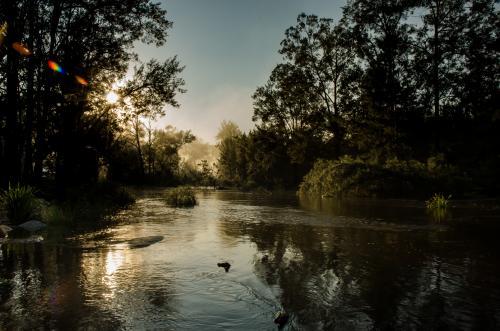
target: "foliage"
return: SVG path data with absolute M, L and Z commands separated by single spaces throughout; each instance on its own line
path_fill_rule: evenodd
M 248 133 L 226 138 L 219 142 L 218 178 L 223 186 L 234 186 L 247 189 L 261 188 L 272 189 L 286 189 L 295 188 L 314 160 L 313 155 L 321 155 L 318 148 L 322 145 L 309 137 L 306 132 L 300 133 L 296 132 L 291 137 L 286 137 L 271 129 L 258 128 Z
M 23 186 L 18 184 L 14 186 L 9 185 L 8 189 L 0 193 L 0 202 L 2 206 L 6 211 L 8 220 L 13 224 L 17 225 L 33 219 L 39 217 L 40 213 L 41 203 L 39 199 L 35 196 L 36 190 L 29 186 Z
M 395 158 L 388 160 L 383 164 L 361 159 L 345 156 L 337 160 L 318 160 L 299 186 L 299 193 L 307 195 L 334 196 L 392 197 L 396 198 L 421 197 L 427 195 L 429 190 L 437 190 L 445 188 L 456 191 L 458 195 L 468 183 L 455 172 L 454 168 L 446 166 L 436 168 L 431 161 L 432 167 L 424 163 L 414 160 L 399 160 Z
M 199 171 L 200 173 L 201 179 L 200 184 L 203 186 L 207 187 L 211 186 L 215 186 L 215 178 L 211 166 L 209 165 L 207 160 L 202 160 L 198 165 L 200 169 Z
M 165 185 L 177 183 L 182 177 L 181 168 L 181 159 L 179 151 L 183 146 L 192 142 L 197 138 L 189 131 L 178 130 L 172 126 L 168 126 L 164 129 L 159 129 L 151 130 L 147 128 L 147 133 L 135 138 L 135 134 L 124 135 L 121 139 L 121 144 L 117 144 L 109 160 L 109 174 L 112 179 L 127 182 L 161 184 Z
M 75 213 L 73 213 L 73 209 L 68 208 L 64 209 L 60 206 L 56 205 L 49 205 L 42 209 L 41 215 L 42 219 L 45 223 L 53 225 L 58 224 L 73 223 L 75 220 Z
M 55 200 L 43 208 L 41 215 L 44 222 L 53 225 L 62 225 L 67 224 L 71 225 L 75 228 L 82 227 L 95 226 L 101 223 L 108 216 L 114 212 L 131 204 L 136 200 L 127 189 L 109 182 L 102 182 L 96 184 L 74 187 L 67 190 L 64 200 Z
M 230 138 L 239 136 L 242 133 L 237 124 L 231 121 L 229 121 L 224 120 L 221 124 L 218 132 L 216 136 L 217 141 L 222 141 Z
M 439 222 L 444 220 L 447 217 L 448 213 L 447 207 L 451 198 L 451 194 L 447 197 L 443 196 L 445 195 L 435 193 L 430 199 L 426 201 L 426 207 L 428 212 L 432 219 Z
M 246 134 L 236 133 L 219 139 L 219 179 L 224 183 L 237 186 L 294 187 L 306 173 L 301 188 L 302 192 L 339 195 L 425 196 L 430 192 L 444 190 L 460 194 L 498 194 L 500 179 L 497 169 L 500 164 L 500 125 L 498 109 L 498 54 L 497 50 L 499 14 L 493 0 L 473 0 L 387 1 L 349 0 L 343 10 L 343 15 L 338 22 L 313 15 L 300 14 L 295 25 L 287 29 L 279 52 L 284 58 L 270 73 L 268 81 L 253 93 L 255 129 Z
M 426 205 L 427 209 L 431 210 L 440 209 L 446 209 L 448 205 L 451 195 L 447 197 L 443 196 L 445 195 L 435 193 L 430 199 L 426 201 Z
M 149 0 L 128 0 L 122 1 L 100 0 L 52 1 L 23 0 L 0 2 L 0 22 L 7 22 L 8 28 L 6 39 L 0 50 L 0 140 L 4 147 L 0 151 L 0 185 L 5 187 L 9 180 L 38 183 L 52 175 L 60 188 L 96 180 L 99 167 L 129 156 L 113 154 L 123 152 L 118 146 L 124 142 L 123 136 L 130 130 L 140 137 L 137 121 L 141 118 L 151 118 L 163 114 L 166 105 L 177 106 L 176 96 L 183 91 L 184 82 L 179 76 L 183 69 L 176 57 L 140 63 L 133 51 L 136 41 L 160 46 L 165 43 L 168 30 L 172 24 L 166 17 L 166 12 L 160 5 Z M 21 54 L 6 45 L 21 41 L 29 50 L 29 54 Z M 120 98 L 114 103 L 106 102 L 106 94 L 113 89 Z M 47 59 L 56 62 L 61 69 L 57 72 L 47 67 Z M 130 78 L 125 77 L 131 65 L 135 66 Z
M 194 192 L 191 188 L 183 186 L 185 187 L 179 187 L 167 190 L 164 195 L 164 198 L 167 204 L 174 207 L 191 207 L 197 204 Z

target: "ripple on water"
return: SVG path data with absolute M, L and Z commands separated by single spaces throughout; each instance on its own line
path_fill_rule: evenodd
M 450 223 L 435 224 L 423 220 L 423 209 L 413 204 L 406 205 L 391 216 L 387 207 L 377 207 L 375 202 L 322 205 L 318 208 L 300 203 L 295 196 L 256 195 L 234 192 L 203 193 L 198 196 L 199 204 L 193 208 L 170 208 L 164 204 L 159 190 L 144 193 L 132 207 L 116 215 L 113 228 L 76 237 L 70 243 L 58 244 L 2 245 L 0 249 L 0 278 L 9 279 L 8 295 L 0 294 L 0 329 L 40 327 L 50 329 L 78 328 L 111 330 L 128 329 L 212 330 L 217 329 L 274 330 L 273 314 L 283 308 L 292 316 L 288 328 L 302 330 L 332 329 L 343 330 L 404 329 L 495 329 L 500 320 L 500 279 L 498 243 L 471 237 Z M 144 236 L 164 236 L 163 240 L 147 247 L 131 250 L 122 242 Z M 228 260 L 232 266 L 227 273 L 216 264 Z

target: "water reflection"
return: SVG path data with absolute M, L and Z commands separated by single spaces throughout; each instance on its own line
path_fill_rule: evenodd
M 294 313 L 299 327 L 309 329 L 400 329 L 469 328 L 480 325 L 491 329 L 498 325 L 500 319 L 499 300 L 499 269 L 490 256 L 486 257 L 480 253 L 488 248 L 477 242 L 471 241 L 466 234 L 447 229 L 430 227 L 425 229 L 409 226 L 410 232 L 400 228 L 376 227 L 362 219 L 346 220 L 334 216 L 354 214 L 374 218 L 384 216 L 390 219 L 404 211 L 400 208 L 389 211 L 376 207 L 361 211 L 349 209 L 349 205 L 335 200 L 330 206 L 324 202 L 315 205 L 309 201 L 300 201 L 301 206 L 314 211 L 332 216 L 331 222 L 322 226 L 311 226 L 307 223 L 292 226 L 278 222 L 250 222 L 241 214 L 238 222 L 229 217 L 221 219 L 221 229 L 227 236 L 247 238 L 256 244 L 260 258 L 256 258 L 255 271 L 269 286 L 277 285 L 281 290 L 280 300 L 285 307 Z M 481 277 L 477 277 L 481 270 L 489 270 L 487 278 L 495 285 L 488 289 L 482 288 Z M 420 207 L 406 205 L 406 212 L 420 211 L 416 218 L 417 224 L 426 219 Z M 271 219 L 287 218 L 287 211 L 282 208 L 276 208 Z M 479 302 L 473 299 L 479 294 L 483 298 Z M 352 224 L 357 222 L 358 226 L 345 226 L 345 222 Z M 467 277 L 470 273 L 477 274 L 474 278 Z M 485 309 L 484 304 L 495 308 Z M 478 269 L 479 264 L 486 269 Z
M 304 200 L 292 195 L 258 195 L 236 192 L 216 192 L 199 194 L 199 206 L 191 209 L 167 208 L 160 198 L 161 191 L 146 191 L 132 208 L 117 215 L 114 228 L 74 238 L 82 244 L 60 242 L 1 245 L 0 250 L 0 329 L 151 329 L 214 330 L 218 329 L 273 330 L 273 313 L 282 307 L 291 313 L 291 320 L 285 329 L 316 330 L 429 329 L 496 329 L 500 323 L 500 252 L 492 225 L 499 216 L 489 212 L 484 214 L 468 209 L 455 209 L 449 221 L 438 223 L 431 221 L 422 206 L 409 201 L 398 206 L 395 202 Z M 164 240 L 145 248 L 131 250 L 120 242 L 133 237 L 164 235 Z M 232 266 L 227 273 L 216 264 L 227 260 Z

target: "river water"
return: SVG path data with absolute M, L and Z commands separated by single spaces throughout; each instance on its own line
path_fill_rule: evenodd
M 197 193 L 198 204 L 195 208 L 179 209 L 167 207 L 161 199 L 162 190 L 139 190 L 137 202 L 114 217 L 108 228 L 76 236 L 69 240 L 0 244 L 0 329 L 117 330 L 276 330 L 273 320 L 275 312 L 284 309 L 291 315 L 285 330 L 461 329 L 500 329 L 500 210 L 472 204 L 455 208 L 443 219 L 437 220 L 426 214 L 423 204 L 409 201 L 347 200 L 305 200 L 290 194 L 256 194 L 226 191 Z M 145 236 L 164 236 L 163 240 L 147 247 L 132 249 L 122 241 Z M 231 266 L 227 273 L 216 265 L 220 262 L 229 262 Z

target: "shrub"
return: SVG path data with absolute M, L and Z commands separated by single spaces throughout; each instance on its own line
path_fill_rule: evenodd
M 430 199 L 426 201 L 427 210 L 430 215 L 434 220 L 439 222 L 445 220 L 448 214 L 447 208 L 449 203 L 449 199 L 451 198 L 451 194 L 447 197 L 441 194 L 434 194 Z
M 46 222 L 54 225 L 71 224 L 75 226 L 86 227 L 96 225 L 118 210 L 127 206 L 134 202 L 134 198 L 126 189 L 112 183 L 102 182 L 100 183 L 75 187 L 68 189 L 64 200 L 55 200 L 48 206 L 42 207 L 42 219 Z
M 427 209 L 433 210 L 440 209 L 446 209 L 448 205 L 451 194 L 447 197 L 441 194 L 434 194 L 430 199 L 426 201 L 426 205 Z
M 178 187 L 173 189 L 169 189 L 165 194 L 165 199 L 168 205 L 175 207 L 191 207 L 197 204 L 194 192 L 191 188 L 187 187 Z
M 366 161 L 359 158 L 354 159 L 348 155 L 335 160 L 317 160 L 313 167 L 303 179 L 299 187 L 299 194 L 326 196 L 388 197 L 401 198 L 422 198 L 428 195 L 428 191 L 449 191 L 454 193 L 465 192 L 469 184 L 459 173 L 457 169 L 446 164 L 439 158 L 431 159 L 426 163 L 415 160 L 401 160 L 397 158 L 391 158 L 382 163 Z
M 70 213 L 69 210 L 62 207 L 58 205 L 51 205 L 42 209 L 42 220 L 49 224 L 57 224 L 70 223 L 74 221 L 73 213 Z
M 5 209 L 8 220 L 13 224 L 17 225 L 40 216 L 40 209 L 41 205 L 40 201 L 35 194 L 36 193 L 35 189 L 29 186 L 23 186 L 18 184 L 14 186 L 9 185 L 8 189 L 0 193 L 0 201 L 3 209 Z

